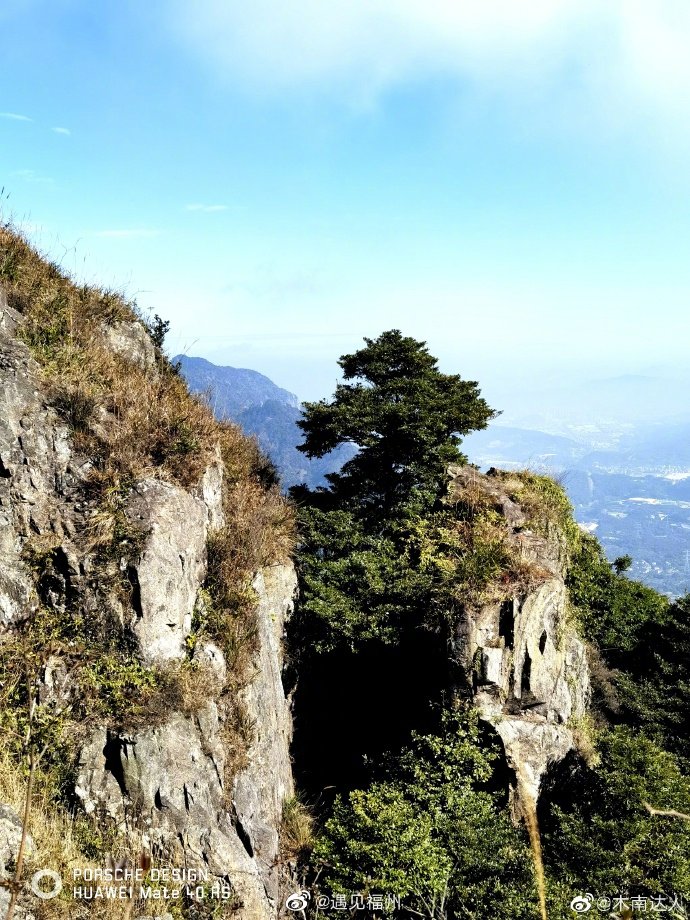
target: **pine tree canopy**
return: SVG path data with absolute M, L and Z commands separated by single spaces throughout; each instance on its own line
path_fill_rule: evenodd
M 358 453 L 337 473 L 329 476 L 330 490 L 337 498 L 339 507 L 357 507 L 367 513 L 390 515 L 393 510 L 413 498 L 433 502 L 445 489 L 447 465 L 465 460 L 459 449 L 461 437 L 472 431 L 485 428 L 488 422 L 497 415 L 480 395 L 478 383 L 439 371 L 437 361 L 429 352 L 425 343 L 406 336 L 396 329 L 382 333 L 377 339 L 365 339 L 366 346 L 355 353 L 342 356 L 339 362 L 345 382 L 337 386 L 334 398 L 306 404 L 303 419 L 298 423 L 306 437 L 299 449 L 311 457 L 321 457 L 343 443 L 350 442 L 358 447 Z

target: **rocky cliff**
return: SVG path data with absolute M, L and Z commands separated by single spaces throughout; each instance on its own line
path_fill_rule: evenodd
M 95 730 L 81 749 L 75 790 L 87 814 L 106 814 L 120 827 L 134 821 L 153 853 L 178 854 L 177 865 L 210 870 L 212 877 L 229 881 L 236 896 L 232 904 L 249 920 L 263 920 L 277 915 L 281 886 L 279 830 L 284 802 L 294 794 L 289 754 L 291 719 L 281 682 L 281 642 L 285 623 L 293 604 L 295 577 L 292 566 L 278 566 L 260 571 L 254 583 L 257 592 L 259 643 L 255 677 L 246 689 L 247 715 L 254 725 L 254 737 L 247 754 L 247 766 L 227 785 L 225 779 L 228 754 L 223 741 L 223 704 L 210 698 L 194 715 L 173 711 L 162 725 L 126 734 L 112 732 L 104 727 Z M 200 653 L 216 669 L 226 668 L 218 647 L 203 646 Z
M 225 908 L 248 920 L 275 918 L 281 885 L 280 827 L 283 804 L 294 794 L 290 759 L 291 717 L 281 682 L 283 633 L 293 605 L 297 577 L 288 559 L 290 515 L 255 447 L 230 425 L 216 425 L 208 409 L 191 398 L 139 319 L 117 295 L 73 285 L 5 227 L 1 240 L 5 281 L 0 293 L 0 637 L 3 730 L 9 742 L 0 795 L 11 828 L 23 799 L 22 765 L 37 760 L 36 785 L 42 790 L 41 814 L 32 816 L 30 831 L 40 844 L 42 820 L 55 831 L 71 798 L 77 802 L 78 833 L 52 868 L 66 876 L 81 862 L 98 866 L 115 857 L 200 871 L 209 889 L 215 881 L 225 884 Z M 105 916 L 95 902 L 67 902 L 68 878 L 59 899 L 28 904 L 40 916 Z M 203 916 L 202 906 L 183 901 L 147 906 L 145 913 Z M 2 866 L 17 857 L 5 847 Z
M 502 742 L 508 764 L 513 772 L 513 808 L 519 813 L 527 799 L 536 802 L 541 781 L 548 768 L 564 758 L 576 745 L 578 728 L 585 717 L 589 700 L 589 674 L 585 648 L 579 637 L 569 609 L 565 577 L 568 558 L 567 531 L 548 504 L 558 493 L 536 496 L 529 491 L 539 479 L 491 471 L 486 477 L 470 466 L 451 468 L 450 502 L 488 509 L 497 519 L 514 574 L 505 574 L 488 594 L 464 603 L 451 640 L 451 654 L 461 676 L 460 691 L 471 695 L 483 718 L 494 727 Z M 540 485 L 549 489 L 547 480 Z

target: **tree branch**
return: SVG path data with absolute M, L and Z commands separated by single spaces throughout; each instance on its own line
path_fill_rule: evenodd
M 690 815 L 672 809 L 670 810 L 664 810 L 653 808 L 648 802 L 643 802 L 644 806 L 650 815 L 657 816 L 671 817 L 680 819 L 690 821 Z

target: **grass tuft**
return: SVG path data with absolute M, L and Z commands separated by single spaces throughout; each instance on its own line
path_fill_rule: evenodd
M 297 797 L 291 797 L 284 802 L 280 832 L 281 855 L 284 860 L 297 860 L 306 859 L 310 854 L 314 844 L 314 833 L 315 821 L 310 809 Z

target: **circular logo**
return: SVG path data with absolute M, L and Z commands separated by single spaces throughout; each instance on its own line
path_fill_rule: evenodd
M 570 906 L 572 910 L 578 913 L 583 913 L 588 912 L 592 907 L 593 901 L 593 897 L 590 893 L 582 895 L 576 895 L 571 902 Z
M 286 900 L 285 905 L 288 910 L 293 911 L 301 911 L 305 910 L 311 898 L 310 892 L 304 890 L 300 892 L 291 894 Z
M 31 888 L 34 894 L 38 897 L 45 900 L 53 899 L 59 895 L 63 887 L 61 877 L 56 871 L 47 869 L 36 871 L 31 879 Z M 51 879 L 54 885 L 49 889 L 40 886 L 43 879 Z

